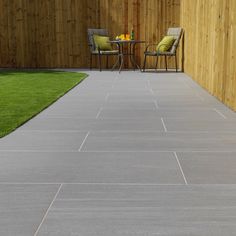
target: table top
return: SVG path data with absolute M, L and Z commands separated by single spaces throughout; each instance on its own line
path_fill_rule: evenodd
M 113 43 L 118 43 L 122 44 L 127 43 L 145 43 L 145 41 L 141 40 L 111 40 L 108 42 Z

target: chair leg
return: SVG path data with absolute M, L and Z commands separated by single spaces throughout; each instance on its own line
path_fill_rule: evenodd
M 98 55 L 99 61 L 99 67 L 100 73 L 102 69 L 101 68 L 101 54 Z
M 178 66 L 177 57 L 175 53 L 175 62 L 176 68 L 176 72 L 178 72 Z
M 94 55 L 90 54 L 90 70 L 92 70 L 92 56 Z
M 157 70 L 158 64 L 158 56 L 157 54 L 156 59 L 155 70 Z
M 143 72 L 145 72 L 146 66 L 146 59 L 147 55 L 145 54 L 143 68 Z
M 167 61 L 167 56 L 165 54 L 165 62 L 166 72 L 168 70 Z

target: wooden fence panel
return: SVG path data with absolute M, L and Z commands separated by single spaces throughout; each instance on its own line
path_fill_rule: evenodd
M 148 42 L 158 42 L 165 33 L 168 27 L 173 26 L 178 26 L 180 23 L 180 0 L 109 0 L 44 0 L 40 1 L 36 0 L 0 0 L 0 62 L 0 67 L 19 67 L 40 68 L 69 67 L 85 68 L 89 66 L 89 52 L 87 44 L 87 28 L 98 28 L 103 27 L 108 29 L 110 34 L 113 38 L 117 35 L 123 33 L 129 33 L 134 28 L 136 38 L 142 39 Z M 137 59 L 139 63 L 143 63 L 143 52 L 146 45 L 141 45 L 137 50 Z M 150 66 L 154 62 L 151 58 L 148 62 Z M 171 62 L 170 67 L 174 64 Z
M 184 60 L 184 67 L 186 72 L 203 87 L 209 91 L 213 95 L 217 97 L 221 101 L 236 111 L 236 61 L 235 57 L 236 53 L 236 13 L 236 4 L 235 0 L 228 0 L 224 1 L 220 0 L 196 0 L 192 1 L 188 0 L 181 0 L 181 24 L 185 31 L 185 45 L 184 49 L 185 53 Z

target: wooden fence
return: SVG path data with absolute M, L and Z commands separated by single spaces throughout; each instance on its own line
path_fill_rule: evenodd
M 187 73 L 193 77 L 197 82 L 220 100 L 233 109 L 236 110 L 236 33 L 236 1 L 234 0 L 185 0 L 181 0 L 181 24 L 185 30 L 185 49 L 184 47 L 185 55 L 184 66 Z
M 43 67 L 50 68 L 58 67 L 79 68 L 84 68 L 89 66 L 89 50 L 87 44 L 87 28 L 107 28 L 112 37 L 122 33 L 129 32 L 134 29 L 136 38 L 142 39 L 148 42 L 158 42 L 165 33 L 168 27 L 173 26 L 179 26 L 180 22 L 180 0 L 77 0 L 0 0 L 0 67 L 20 67 L 39 68 Z M 142 63 L 145 44 L 138 49 L 138 61 Z M 153 61 L 149 60 L 150 67 Z

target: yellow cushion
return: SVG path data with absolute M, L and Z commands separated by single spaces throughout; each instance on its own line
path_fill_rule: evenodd
M 158 45 L 156 49 L 159 52 L 165 52 L 169 50 L 172 46 L 175 40 L 176 39 L 172 36 L 165 36 Z
M 94 42 L 96 46 L 96 50 L 98 50 L 98 47 L 100 50 L 107 51 L 112 50 L 111 43 L 109 43 L 109 37 L 97 35 L 93 35 Z

